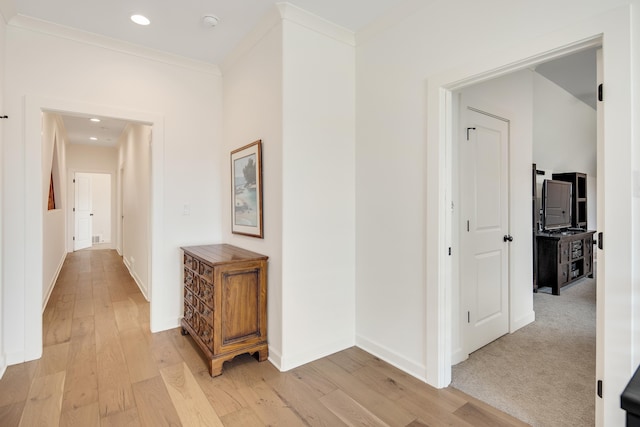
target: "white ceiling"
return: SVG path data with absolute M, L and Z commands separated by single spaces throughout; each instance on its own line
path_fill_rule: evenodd
M 224 58 L 270 9 L 274 8 L 277 0 L 111 0 L 106 1 L 88 0 L 8 0 L 14 2 L 18 14 L 47 21 L 97 34 L 189 58 L 220 65 Z M 292 4 L 354 32 L 359 30 L 407 0 L 287 0 Z M 131 14 L 143 14 L 151 20 L 151 25 L 144 27 L 133 23 L 130 19 Z M 216 15 L 220 21 L 215 28 L 204 26 L 201 18 L 206 15 Z
M 189 0 L 185 1 L 165 0 L 3 0 L 3 14 L 12 9 L 18 14 L 93 33 L 137 45 L 212 64 L 221 64 L 225 57 L 278 1 L 274 0 Z M 410 0 L 288 0 L 288 2 L 318 16 L 354 32 L 363 29 L 366 25 L 384 17 L 385 13 Z M 114 147 L 127 122 L 102 117 L 101 124 L 91 123 L 87 117 L 62 116 L 70 143 L 88 144 Z M 135 13 L 146 15 L 152 23 L 145 27 L 132 23 L 130 16 Z M 214 15 L 219 18 L 219 24 L 213 28 L 203 25 L 202 18 L 206 15 Z M 90 141 L 91 136 L 97 137 L 99 141 Z M 12 16 L 4 16 L 10 22 Z M 15 8 L 6 6 L 15 4 Z
M 276 7 L 278 0 L 189 0 L 185 1 L 165 0 L 0 0 L 0 6 L 5 15 L 13 9 L 18 14 L 101 35 L 114 39 L 196 60 L 219 65 L 227 55 L 269 10 Z M 421 3 L 427 0 L 288 0 L 287 2 L 356 33 L 412 3 Z M 595 104 L 595 54 L 591 51 L 560 59 L 537 67 L 536 71 L 553 81 L 590 105 Z M 114 147 L 127 122 L 105 118 L 97 125 L 89 121 L 87 117 L 74 117 L 64 116 L 63 118 L 70 143 L 86 143 Z M 143 27 L 131 22 L 130 16 L 135 13 L 143 14 L 151 20 L 151 25 Z M 221 21 L 213 28 L 203 25 L 202 18 L 206 15 L 215 15 Z M 98 137 L 98 142 L 89 140 L 91 136 Z M 12 16 L 4 16 L 10 22 Z

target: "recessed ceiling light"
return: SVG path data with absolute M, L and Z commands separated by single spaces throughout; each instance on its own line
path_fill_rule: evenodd
M 93 141 L 97 141 L 99 139 L 96 137 L 90 137 L 89 139 Z
M 98 118 L 91 118 L 90 121 L 95 122 L 99 122 L 102 121 Z
M 145 26 L 150 24 L 150 20 L 146 17 L 145 16 L 136 14 L 131 16 L 131 19 L 134 23 Z

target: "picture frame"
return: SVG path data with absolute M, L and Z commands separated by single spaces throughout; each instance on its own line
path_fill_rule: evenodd
M 264 238 L 263 227 L 262 148 L 262 141 L 258 140 L 231 152 L 231 182 L 232 208 L 232 233 L 260 238 Z

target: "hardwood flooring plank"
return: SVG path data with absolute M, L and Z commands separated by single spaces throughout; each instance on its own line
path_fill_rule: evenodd
M 379 418 L 390 425 L 400 425 L 404 426 L 413 421 L 416 417 L 403 408 L 396 405 L 382 394 L 375 390 L 370 388 L 361 381 L 328 359 L 325 358 L 311 363 L 311 366 L 326 377 L 351 398 L 360 404 L 369 409 Z
M 410 395 L 406 395 L 396 400 L 396 404 L 404 408 L 430 427 L 443 426 L 472 427 L 472 424 L 470 424 L 463 419 L 453 414 L 451 410 L 444 404 L 437 400 L 416 398 Z
M 39 361 L 36 376 L 43 376 L 66 371 L 69 351 L 70 346 L 70 342 L 66 342 L 60 344 L 45 346 L 43 349 L 43 355 Z
M 100 427 L 101 422 L 100 421 L 99 408 L 98 401 L 92 404 L 83 406 L 62 412 L 60 419 L 60 427 Z
M 453 413 L 461 418 L 468 419 L 471 417 L 475 417 L 482 420 L 486 419 L 493 423 L 496 426 L 528 426 L 528 424 L 521 421 L 512 416 L 493 407 L 461 391 L 451 387 L 444 390 L 458 396 L 462 396 L 468 400 L 468 403 L 464 405 L 455 412 Z
M 96 349 L 98 380 L 98 387 L 100 407 L 100 413 L 103 417 L 112 413 L 125 411 L 135 406 L 135 402 L 132 391 L 128 369 L 115 323 L 114 317 L 105 314 L 95 316 L 96 328 Z
M 90 315 L 90 316 L 75 318 L 72 321 L 71 338 L 73 341 L 74 337 L 88 335 L 93 335 L 95 331 L 94 315 Z
M 17 365 L 8 366 L 3 376 L 0 380 L 0 406 L 4 407 L 13 404 L 20 402 L 24 402 L 27 398 L 31 383 L 35 375 L 38 364 L 38 360 Z
M 319 399 L 321 402 L 344 422 L 347 426 L 354 427 L 358 426 L 367 427 L 389 427 L 389 425 L 375 415 L 350 397 L 341 390 L 336 390 Z
M 153 427 L 172 426 L 182 426 L 181 422 L 162 379 L 158 376 L 132 385 L 139 417 L 142 425 Z
M 489 412 L 485 409 L 481 408 L 470 402 L 469 402 L 457 410 L 454 414 L 457 417 L 468 422 L 475 427 L 502 427 L 513 426 L 512 422 L 497 417 Z
M 181 363 L 183 360 L 180 354 L 176 348 L 171 337 L 172 331 L 164 331 L 150 335 L 149 350 L 156 364 L 159 369 Z
M 300 378 L 294 374 L 288 373 L 268 380 L 268 384 L 272 387 L 281 400 L 288 406 L 303 420 L 306 425 L 316 427 L 325 427 L 342 426 L 347 424 L 342 422 L 338 416 L 321 403 L 320 398 L 324 396 L 311 386 L 307 384 Z
M 63 371 L 49 375 L 37 377 L 33 380 L 25 405 L 19 425 L 22 427 L 43 426 L 58 426 L 60 417 L 65 377 L 65 372 Z
M 245 387 L 239 390 L 254 413 L 263 421 L 264 425 L 302 426 L 306 425 L 303 419 L 298 416 L 295 412 L 284 403 L 273 389 L 263 382 L 259 382 L 250 387 Z
M 337 386 L 323 375 L 313 368 L 311 364 L 307 364 L 293 369 L 290 373 L 321 395 L 327 394 L 337 389 Z
M 161 369 L 161 375 L 177 413 L 184 426 L 222 427 L 223 425 L 220 419 L 209 403 L 205 395 L 185 363 L 182 363 Z
M 113 308 L 115 315 L 117 325 L 120 332 L 132 329 L 137 329 L 139 326 L 139 314 L 138 305 L 127 297 L 123 300 L 119 301 L 113 301 Z
M 21 401 L 15 403 L 0 407 L 0 425 L 4 427 L 18 427 L 20 422 L 21 417 L 25 406 L 25 401 Z
M 91 295 L 90 297 L 80 298 L 76 298 L 74 308 L 73 314 L 72 318 L 74 319 L 88 316 L 92 316 L 94 313 L 93 298 Z
M 98 388 L 97 359 L 95 344 L 95 336 L 91 334 L 78 336 L 72 339 L 69 350 L 63 402 L 62 408 L 63 412 L 73 410 L 83 406 L 94 404 L 99 402 Z
M 101 418 L 101 427 L 140 427 L 141 425 L 136 407 L 131 409 L 123 412 L 116 413 L 112 415 L 105 417 Z
M 229 413 L 222 417 L 222 420 L 225 427 L 264 427 L 265 423 L 249 408 L 242 408 L 237 411 Z
M 352 348 L 339 352 L 333 354 L 328 356 L 327 358 L 332 361 L 343 369 L 349 372 L 353 372 L 363 367 L 373 356 L 369 355 L 362 351 L 353 350 L 354 348 L 353 346 Z
M 214 409 L 218 416 L 224 417 L 228 414 L 240 411 L 249 406 L 244 397 L 235 386 L 234 382 L 227 376 L 223 375 L 212 378 L 209 374 L 207 369 L 199 371 L 195 374 L 195 378 L 201 388 L 205 394 L 210 404 Z
M 148 379 L 160 375 L 154 359 L 151 353 L 149 344 L 140 329 L 130 329 L 125 331 L 120 332 L 120 340 L 127 365 L 129 374 L 130 382 L 134 383 Z

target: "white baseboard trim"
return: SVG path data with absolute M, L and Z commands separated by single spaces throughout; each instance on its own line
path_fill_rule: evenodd
M 300 353 L 289 355 L 280 356 L 278 365 L 280 370 L 284 372 L 335 353 L 354 346 L 356 344 L 350 339 L 343 339 L 328 343 L 320 347 L 316 347 Z
M 148 293 L 141 280 L 138 276 L 134 271 L 132 271 L 129 261 L 124 256 L 123 258 L 123 262 L 127 269 L 130 275 L 134 280 L 136 284 L 146 300 L 146 301 L 150 301 L 148 294 Z
M 67 252 L 65 252 L 61 259 L 52 280 L 49 284 L 46 292 L 46 296 L 43 301 L 42 309 L 42 313 L 44 313 L 52 292 L 59 277 L 62 268 L 66 259 Z
M 7 366 L 9 366 L 21 363 L 26 362 L 25 354 L 24 351 L 20 351 L 16 352 L 10 353 L 5 353 L 5 362 Z
M 162 332 L 163 331 L 178 328 L 176 327 L 181 327 L 181 321 L 182 317 L 177 318 L 170 318 L 160 319 L 159 321 L 155 321 L 152 319 L 150 319 L 150 328 L 152 333 Z
M 356 340 L 356 345 L 362 349 L 403 371 L 408 374 L 426 383 L 426 366 L 415 362 L 405 358 L 393 351 L 366 338 L 360 335 L 357 335 Z
M 521 317 L 513 321 L 510 328 L 510 333 L 512 333 L 525 326 L 535 321 L 535 312 L 532 310 Z
M 270 363 L 274 365 L 278 370 L 282 372 L 281 365 L 282 367 L 282 358 L 281 353 L 277 351 L 270 347 L 269 348 L 269 355 L 268 359 Z
M 462 349 L 463 348 L 460 348 L 453 351 L 451 357 L 451 362 L 452 366 L 462 362 L 468 359 L 468 354 L 465 353 Z
M 0 356 L 0 379 L 1 379 L 6 371 L 8 365 L 7 364 L 6 355 L 3 353 L 1 353 Z

